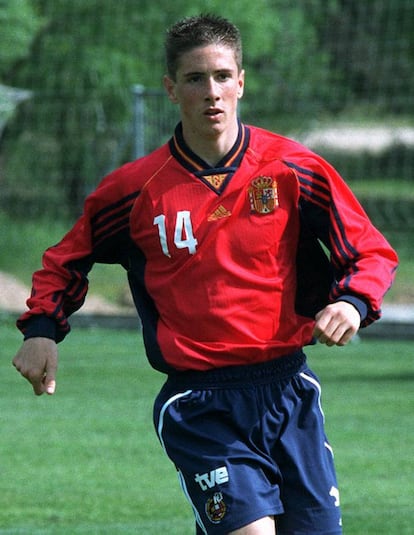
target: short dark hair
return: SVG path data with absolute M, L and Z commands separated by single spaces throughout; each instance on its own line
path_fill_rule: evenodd
M 201 15 L 185 18 L 174 24 L 167 32 L 165 43 L 165 47 L 166 65 L 168 74 L 173 80 L 175 78 L 180 58 L 183 54 L 197 47 L 204 46 L 211 44 L 218 44 L 226 46 L 233 49 L 239 72 L 242 67 L 242 45 L 240 31 L 235 25 L 226 19 L 216 15 L 208 14 Z

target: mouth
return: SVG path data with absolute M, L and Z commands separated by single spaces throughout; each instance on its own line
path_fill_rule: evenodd
M 221 115 L 223 114 L 223 110 L 222 110 L 218 108 L 208 108 L 204 113 L 205 116 L 213 118 L 217 118 Z

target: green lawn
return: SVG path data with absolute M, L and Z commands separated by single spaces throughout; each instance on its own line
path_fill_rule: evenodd
M 192 515 L 181 493 L 174 470 L 163 454 L 152 427 L 152 401 L 164 378 L 151 370 L 144 357 L 140 335 L 129 331 L 117 331 L 76 329 L 60 347 L 61 356 L 57 393 L 52 397 L 37 397 L 32 394 L 30 385 L 15 372 L 9 361 L 20 344 L 20 336 L 9 319 L 1 317 L 2 358 L 0 366 L 2 381 L 0 423 L 1 427 L 0 534 L 55 535 L 102 534 L 189 535 L 193 533 Z M 308 352 L 311 365 L 321 378 L 328 434 L 335 450 L 346 535 L 400 535 L 413 533 L 414 458 L 412 454 L 414 405 L 412 343 L 382 341 L 353 343 L 346 348 L 311 347 Z
M 369 198 L 389 200 L 397 199 L 398 200 L 414 200 L 414 188 L 411 180 L 398 179 L 392 180 L 360 180 L 348 181 L 348 184 L 354 193 L 358 198 Z

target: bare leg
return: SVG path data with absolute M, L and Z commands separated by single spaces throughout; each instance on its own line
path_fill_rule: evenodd
M 260 519 L 250 524 L 232 532 L 227 535 L 276 535 L 276 526 L 274 518 L 270 516 Z

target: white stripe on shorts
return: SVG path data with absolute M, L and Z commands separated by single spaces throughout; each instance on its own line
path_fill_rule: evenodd
M 165 414 L 168 409 L 176 400 L 191 394 L 192 390 L 188 390 L 182 393 L 179 393 L 173 396 L 165 402 L 161 409 L 157 431 L 163 449 L 167 455 L 167 453 L 164 441 L 162 435 L 164 422 L 164 418 Z M 185 496 L 187 500 L 191 506 L 197 523 L 205 534 L 207 534 L 207 531 L 198 512 L 189 495 L 184 477 L 180 470 L 177 470 L 179 481 Z
M 174 403 L 176 400 L 188 395 L 192 392 L 192 390 L 188 390 L 182 393 L 179 393 L 173 396 L 165 402 L 161 409 L 160 414 L 157 432 L 162 446 L 165 452 L 166 452 L 166 450 L 164 442 L 162 436 L 162 432 L 164 421 L 164 416 L 166 411 L 172 403 Z
M 178 471 L 178 475 L 181 487 L 187 500 L 191 506 L 197 523 L 203 532 L 203 533 L 207 535 L 207 530 L 203 523 L 203 522 L 197 509 L 192 501 L 191 497 L 187 489 L 186 483 L 183 475 L 179 469 Z
M 322 408 L 321 401 L 321 387 L 317 380 L 313 378 L 314 377 L 308 375 L 304 372 L 301 372 L 300 375 L 302 378 L 310 382 L 311 383 L 317 388 L 318 392 L 318 405 L 323 418 L 323 422 L 325 423 L 325 416 Z

